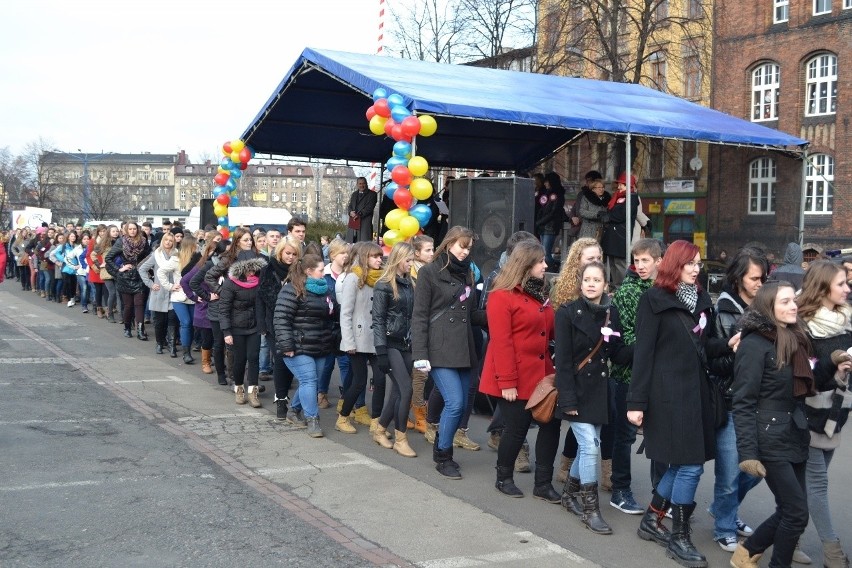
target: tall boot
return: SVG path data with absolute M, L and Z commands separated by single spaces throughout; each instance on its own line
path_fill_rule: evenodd
M 439 450 L 438 445 L 438 437 L 436 436 L 433 448 L 433 460 L 436 464 L 436 470 L 442 475 L 450 479 L 457 480 L 462 478 L 458 465 L 453 459 L 453 449 L 452 445 L 447 450 Z
M 131 338 L 133 337 L 131 327 L 130 321 L 126 323 L 124 323 L 124 337 Z
M 137 323 L 136 326 L 137 335 L 137 339 L 145 341 L 149 340 L 148 339 L 148 337 L 144 329 L 144 323 Z
M 173 330 L 170 326 L 167 330 L 167 344 L 169 349 L 169 353 L 172 358 L 177 358 L 177 353 L 175 339 L 175 335 Z
M 552 485 L 553 471 L 553 467 L 541 466 L 536 463 L 534 482 L 534 487 L 533 496 L 553 504 L 557 504 L 561 503 L 561 495 L 555 491 Z
M 225 347 L 225 358 L 226 374 L 230 385 L 234 383 L 233 371 L 234 361 L 234 353 L 232 348 Z
M 561 504 L 570 512 L 578 516 L 582 516 L 582 509 L 579 504 L 578 499 L 578 493 L 580 489 L 580 480 L 569 475 L 563 487 L 561 498 Z
M 579 494 L 582 505 L 582 511 L 581 520 L 588 529 L 597 534 L 604 535 L 612 535 L 612 529 L 601 516 L 599 504 L 598 482 L 581 485 Z
M 496 468 L 496 479 L 495 488 L 500 492 L 510 497 L 517 498 L 522 498 L 524 495 L 522 491 L 514 484 L 513 477 L 514 467 L 505 467 L 497 465 Z
M 670 539 L 670 532 L 662 523 L 664 517 L 670 505 L 669 501 L 665 499 L 656 493 L 653 493 L 651 502 L 644 514 L 637 532 L 638 536 L 642 539 L 648 541 L 653 541 L 662 546 L 668 546 Z
M 183 346 L 183 360 L 184 364 L 194 364 L 194 359 L 191 352 L 192 348 L 191 344 Z
M 212 354 L 210 349 L 202 349 L 201 352 L 201 369 L 203 373 L 212 375 L 213 371 L 211 363 L 211 358 Z
M 694 502 L 688 505 L 671 504 L 673 522 L 670 540 L 666 550 L 666 556 L 673 559 L 680 564 L 689 568 L 705 568 L 708 564 L 705 556 L 698 551 L 691 541 L 691 533 L 690 518 L 696 506 Z

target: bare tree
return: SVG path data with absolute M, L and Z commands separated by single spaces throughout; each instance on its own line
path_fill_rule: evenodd
M 0 150 L 0 226 L 6 226 L 8 220 L 7 218 L 10 211 L 24 206 L 26 194 L 24 190 L 25 184 L 25 170 L 23 161 L 20 156 L 14 156 L 7 146 Z
M 102 220 L 115 219 L 122 214 L 129 197 L 125 186 L 120 183 L 122 170 L 115 170 L 111 168 L 98 170 L 98 176 L 90 176 L 89 185 L 89 207 L 92 218 Z
M 508 49 L 527 47 L 534 44 L 536 10 L 538 2 L 534 0 L 460 0 L 461 5 L 460 16 L 466 23 L 465 39 L 470 52 L 475 58 L 495 58 Z
M 39 207 L 49 208 L 57 201 L 58 185 L 61 181 L 60 169 L 51 157 L 54 145 L 51 141 L 41 138 L 27 144 L 21 157 L 23 161 L 25 176 L 25 186 L 29 204 Z
M 396 44 L 393 49 L 403 58 L 444 63 L 452 63 L 460 57 L 464 60 L 464 37 L 467 24 L 459 15 L 462 0 L 425 0 L 419 2 L 405 3 L 401 2 L 396 6 L 390 4 L 391 25 L 389 35 Z

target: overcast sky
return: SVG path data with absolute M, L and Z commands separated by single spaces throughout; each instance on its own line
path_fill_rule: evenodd
M 377 46 L 379 0 L 282 0 L 224 1 L 204 0 L 24 0 L 6 2 L 2 12 L 3 30 L 0 39 L 0 146 L 19 153 L 27 143 L 43 137 L 60 150 L 72 152 L 173 153 L 184 148 L 196 162 L 203 153 L 215 155 L 223 142 L 240 136 L 306 46 L 374 54 Z

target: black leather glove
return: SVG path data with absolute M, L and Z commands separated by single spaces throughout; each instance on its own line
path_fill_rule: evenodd
M 391 369 L 388 356 L 385 352 L 384 354 L 377 354 L 377 364 L 379 368 L 382 372 L 386 374 L 390 373 Z

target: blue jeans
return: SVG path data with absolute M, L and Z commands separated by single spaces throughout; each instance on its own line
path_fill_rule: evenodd
M 545 251 L 545 259 L 549 265 L 554 264 L 554 260 L 552 256 L 552 251 L 557 235 L 553 234 L 542 234 L 541 237 L 541 242 L 543 247 Z
M 180 323 L 180 338 L 182 346 L 186 349 L 192 348 L 192 324 L 194 312 L 194 304 L 188 304 L 181 302 L 172 302 L 173 309 Z
M 674 505 L 689 505 L 693 503 L 697 487 L 703 472 L 703 464 L 686 464 L 682 465 L 670 465 L 663 476 L 656 488 L 657 494 L 669 501 Z
M 317 392 L 327 394 L 329 389 L 331 378 L 334 368 L 334 363 L 336 358 L 340 376 L 340 381 L 343 391 L 347 388 L 351 380 L 350 371 L 350 367 L 348 355 L 342 354 L 343 355 L 331 356 L 329 362 L 320 378 Z M 362 394 L 356 402 L 356 408 L 364 406 L 364 395 Z
M 440 416 L 438 441 L 436 443 L 440 451 L 448 451 L 452 446 L 454 436 L 461 422 L 462 417 L 467 405 L 468 392 L 470 387 L 470 368 L 432 368 L 430 374 L 435 384 L 444 399 L 444 407 Z
M 600 458 L 600 443 L 601 425 L 577 422 L 571 422 L 571 428 L 574 432 L 578 445 L 578 454 L 571 467 L 570 476 L 576 479 L 580 479 L 581 484 L 587 484 L 597 482 L 597 475 Z
M 46 293 L 51 296 L 52 292 L 50 285 L 53 279 L 52 275 L 52 271 L 44 270 L 39 270 L 38 272 L 37 289 Z
M 261 340 L 259 358 L 259 369 L 261 373 L 271 373 L 271 353 L 267 339 L 267 334 L 261 335 Z
M 79 295 L 81 304 L 83 309 L 88 309 L 89 298 L 90 296 L 89 283 L 86 276 L 78 274 L 76 277 Z
M 761 480 L 738 470 L 739 459 L 732 413 L 729 411 L 726 425 L 716 430 L 716 448 L 714 494 L 714 499 L 709 509 L 710 513 L 715 517 L 714 528 L 714 539 L 718 540 L 725 537 L 737 537 L 736 521 L 739 506 L 748 491 L 758 484 Z
M 327 365 L 328 357 L 313 357 L 306 355 L 295 355 L 291 357 L 285 357 L 285 363 L 299 383 L 297 392 L 290 406 L 295 409 L 302 407 L 305 419 L 318 417 L 317 392 L 318 380 Z

